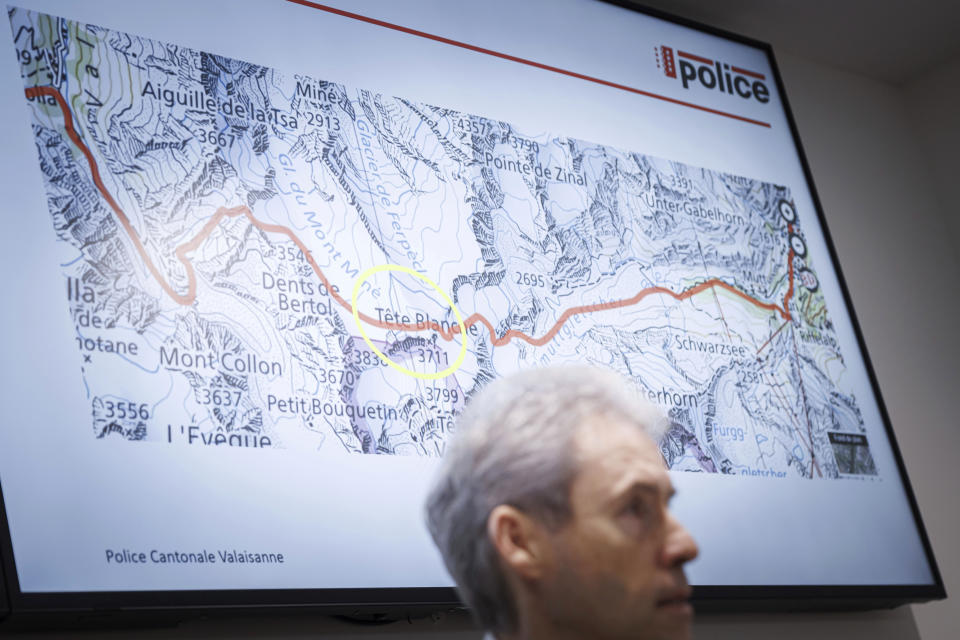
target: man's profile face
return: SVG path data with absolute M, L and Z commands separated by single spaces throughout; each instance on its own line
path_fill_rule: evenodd
M 667 512 L 673 488 L 656 444 L 636 426 L 615 418 L 599 417 L 582 426 L 575 439 L 576 476 L 571 487 L 571 520 L 552 536 L 553 562 L 542 583 L 544 602 L 550 617 L 567 629 L 582 629 L 585 638 L 689 638 L 692 611 L 682 565 L 697 556 L 697 547 L 690 534 Z

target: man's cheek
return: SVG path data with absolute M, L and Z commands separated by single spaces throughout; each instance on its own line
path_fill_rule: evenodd
M 654 559 L 647 554 L 637 552 L 631 557 L 622 559 L 619 571 L 625 586 L 633 595 L 634 599 L 648 599 L 651 603 L 655 601 L 657 596 L 656 584 L 657 580 L 657 571 Z

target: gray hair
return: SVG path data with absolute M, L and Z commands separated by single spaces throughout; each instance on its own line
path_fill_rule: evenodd
M 576 472 L 572 440 L 584 422 L 595 416 L 614 416 L 637 425 L 657 441 L 665 430 L 668 422 L 660 410 L 634 392 L 619 375 L 609 370 L 579 366 L 533 369 L 496 380 L 472 398 L 456 423 L 456 431 L 448 444 L 441 469 L 426 502 L 427 525 L 461 596 L 483 628 L 496 632 L 512 632 L 518 623 L 515 604 L 501 567 L 499 556 L 487 533 L 487 520 L 493 508 L 504 503 L 516 507 L 554 529 L 563 525 L 570 517 L 569 491 Z

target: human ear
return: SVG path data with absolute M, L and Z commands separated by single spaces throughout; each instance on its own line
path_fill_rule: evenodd
M 546 564 L 549 560 L 549 548 L 544 537 L 545 532 L 542 526 L 523 512 L 509 505 L 499 505 L 491 511 L 487 521 L 487 534 L 503 562 L 524 579 L 536 579 L 542 576 Z

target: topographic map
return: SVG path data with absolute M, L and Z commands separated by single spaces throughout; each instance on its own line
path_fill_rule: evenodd
M 845 365 L 789 188 L 545 132 L 521 130 L 509 123 L 325 81 L 25 10 L 10 9 L 10 19 L 61 263 L 94 436 L 197 446 L 334 450 L 358 453 L 439 456 L 465 401 L 491 379 L 513 371 L 555 363 L 592 363 L 617 370 L 670 415 L 672 426 L 660 446 L 671 469 L 775 478 L 876 476 L 860 410 L 845 381 Z

